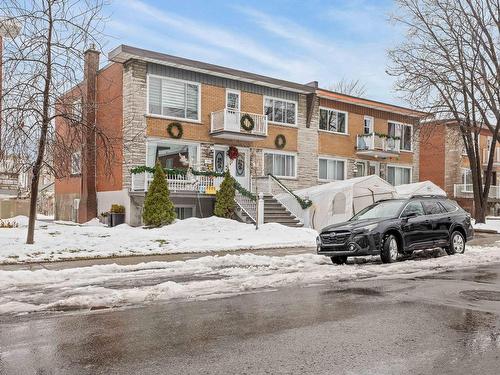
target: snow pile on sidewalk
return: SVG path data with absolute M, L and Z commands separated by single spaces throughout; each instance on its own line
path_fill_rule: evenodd
M 327 257 L 312 254 L 292 255 L 282 257 L 248 254 L 204 257 L 185 261 L 141 263 L 137 265 L 121 266 L 114 264 L 61 270 L 11 271 L 0 271 L 0 314 L 40 311 L 63 311 L 98 308 L 107 308 L 145 304 L 173 299 L 207 299 L 251 292 L 260 289 L 272 289 L 284 286 L 381 278 L 412 278 L 449 270 L 459 269 L 500 262 L 500 247 L 471 247 L 467 246 L 466 254 L 433 258 L 422 258 L 389 264 L 382 264 L 373 257 L 369 263 L 334 266 Z
M 500 217 L 492 217 L 490 218 L 486 218 L 485 223 L 474 223 L 473 226 L 475 230 L 479 230 L 496 231 L 494 232 L 500 233 Z
M 17 217 L 12 220 L 16 220 L 20 228 L 0 229 L 0 263 L 32 262 L 84 258 L 94 258 L 116 256 L 219 251 L 243 250 L 290 247 L 314 247 L 317 232 L 311 229 L 286 227 L 275 223 L 264 224 L 257 231 L 254 225 L 246 224 L 232 220 L 213 217 L 203 219 L 193 218 L 177 221 L 173 224 L 162 228 L 151 229 L 135 228 L 125 224 L 112 228 L 106 227 L 94 220 L 82 225 L 66 225 L 69 223 L 48 223 L 36 221 L 35 245 L 25 245 L 27 217 Z

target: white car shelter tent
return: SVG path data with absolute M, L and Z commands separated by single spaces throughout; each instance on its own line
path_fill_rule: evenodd
M 395 187 L 398 197 L 403 198 L 409 198 L 416 195 L 428 195 L 443 196 L 447 196 L 446 192 L 434 183 L 430 181 L 424 181 L 410 184 L 400 185 Z
M 311 227 L 319 230 L 329 225 L 345 221 L 349 219 L 355 214 L 375 202 L 384 199 L 396 198 L 397 194 L 395 188 L 390 184 L 376 175 L 360 177 L 341 181 L 337 181 L 295 191 L 294 193 L 302 198 L 312 200 L 312 207 L 308 210 L 304 210 L 304 214 L 309 216 L 309 218 L 299 218 L 303 222 L 308 222 Z

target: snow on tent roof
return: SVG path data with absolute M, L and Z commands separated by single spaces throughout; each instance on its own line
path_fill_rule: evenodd
M 409 184 L 400 185 L 395 187 L 397 193 L 399 197 L 404 198 L 408 198 L 415 195 L 436 195 L 445 196 L 447 195 L 445 191 L 431 181 L 424 181 L 420 182 Z
M 365 191 L 366 194 L 374 194 L 394 191 L 394 187 L 386 181 L 375 175 L 369 175 L 371 176 L 358 177 L 345 180 L 335 181 L 299 190 L 293 191 L 298 195 L 302 197 L 308 196 L 311 200 L 315 196 L 320 195 L 325 192 L 338 192 L 352 189 L 356 190 L 357 195 Z

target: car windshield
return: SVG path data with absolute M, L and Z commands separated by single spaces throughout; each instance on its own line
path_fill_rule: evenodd
M 392 218 L 397 217 L 401 208 L 405 201 L 399 200 L 392 200 L 390 201 L 385 201 L 377 203 L 364 209 L 350 219 L 350 221 L 378 218 Z

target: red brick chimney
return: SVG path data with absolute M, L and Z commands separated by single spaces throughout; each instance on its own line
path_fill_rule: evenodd
M 81 197 L 79 209 L 79 222 L 85 222 L 93 218 L 97 217 L 96 175 L 96 111 L 97 105 L 96 101 L 97 87 L 97 72 L 99 68 L 99 53 L 92 44 L 89 49 L 84 53 L 83 110 L 83 132 L 84 144 L 82 150 L 82 156 Z

